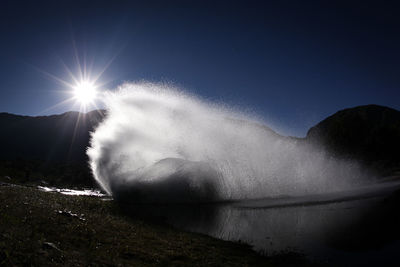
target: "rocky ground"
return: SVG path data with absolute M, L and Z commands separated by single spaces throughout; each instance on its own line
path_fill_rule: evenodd
M 301 255 L 286 253 L 272 257 L 264 257 L 252 251 L 250 247 L 243 244 L 223 241 L 199 234 L 184 232 L 170 227 L 161 222 L 147 221 L 137 217 L 124 215 L 116 203 L 112 200 L 106 201 L 98 197 L 78 196 L 68 196 L 53 192 L 42 192 L 33 187 L 5 184 L 0 185 L 0 266 L 112 266 L 178 265 L 188 266 L 277 266 L 309 265 Z

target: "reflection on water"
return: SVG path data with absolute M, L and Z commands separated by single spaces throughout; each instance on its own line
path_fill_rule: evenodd
M 193 205 L 129 205 L 130 212 L 137 213 L 141 211 L 146 214 L 150 213 L 158 219 L 162 219 L 176 227 L 190 231 L 202 233 L 225 240 L 240 241 L 250 244 L 255 250 L 269 255 L 289 250 L 301 252 L 311 259 L 337 265 L 375 265 L 400 263 L 396 258 L 400 247 L 400 229 L 399 231 L 400 217 L 397 213 L 400 196 L 393 194 L 388 197 L 378 197 L 316 205 L 312 205 L 266 208 L 244 208 L 236 203 Z
M 55 192 L 67 195 L 82 196 L 90 196 L 103 197 L 108 196 L 99 190 L 91 189 L 80 189 L 82 190 L 74 189 L 61 189 L 53 187 L 50 187 L 38 186 L 38 189 L 47 192 Z

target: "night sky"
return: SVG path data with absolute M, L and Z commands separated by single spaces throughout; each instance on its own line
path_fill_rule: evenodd
M 333 1 L 178 1 L 124 1 L 53 1 L 49 2 L 33 1 L 0 1 L 0 111 L 26 115 L 40 115 L 55 114 L 80 108 L 69 103 L 52 107 L 70 96 L 65 91 L 69 89 L 50 75 L 71 82 L 66 66 L 78 75 L 76 59 L 94 73 L 98 73 L 110 63 L 99 80 L 103 85 L 102 90 L 112 89 L 123 82 L 144 80 L 171 83 L 208 100 L 224 102 L 261 115 L 278 132 L 291 135 L 304 136 L 309 127 L 340 109 L 372 103 L 400 109 L 400 8 L 388 1 L 367 2 Z

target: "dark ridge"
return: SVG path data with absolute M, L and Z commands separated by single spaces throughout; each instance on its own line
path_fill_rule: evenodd
M 89 144 L 90 134 L 103 119 L 106 115 L 106 110 L 96 110 L 84 114 L 77 112 L 67 112 L 59 115 L 43 116 L 36 117 L 15 115 L 7 113 L 0 113 L 0 176 L 8 176 L 26 181 L 39 180 L 43 179 L 50 183 L 72 185 L 80 184 L 93 185 L 93 178 L 87 162 L 86 148 Z M 390 175 L 400 170 L 400 112 L 391 108 L 375 105 L 366 105 L 339 111 L 316 125 L 309 130 L 305 138 L 282 137 L 266 126 L 258 125 L 263 129 L 277 138 L 289 139 L 301 145 L 313 144 L 326 149 L 338 158 L 349 158 L 361 161 L 366 166 L 382 175 Z
M 0 113 L 0 146 L 1 148 L 0 159 L 15 159 L 20 158 L 32 160 L 41 160 L 53 162 L 63 162 L 80 163 L 84 162 L 87 158 L 85 150 L 89 142 L 90 134 L 105 116 L 105 110 L 97 110 L 86 113 L 72 112 L 68 112 L 58 115 L 32 117 L 15 115 L 7 113 Z
M 0 113 L 0 176 L 8 177 L 14 182 L 33 182 L 31 183 L 43 182 L 59 186 L 94 186 L 95 184 L 90 170 L 88 167 L 86 149 L 89 144 L 90 134 L 105 116 L 105 110 L 96 110 L 86 113 L 72 112 L 68 112 L 58 115 L 31 117 L 33 116 L 23 116 L 6 113 Z
M 357 159 L 376 170 L 389 173 L 400 168 L 400 112 L 392 108 L 376 105 L 365 105 L 339 111 L 331 116 L 322 121 L 308 131 L 306 138 L 308 142 L 320 144 L 336 155 L 341 157 Z

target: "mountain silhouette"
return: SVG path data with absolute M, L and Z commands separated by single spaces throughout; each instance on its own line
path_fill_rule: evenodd
M 87 160 L 86 151 L 89 142 L 90 134 L 106 114 L 104 110 L 96 110 L 85 114 L 77 112 L 67 112 L 60 115 L 42 116 L 35 117 L 27 116 L 22 116 L 5 113 L 0 113 L 0 145 L 1 149 L 0 154 L 0 159 L 14 159 L 18 158 L 56 162 L 82 163 Z
M 377 105 L 366 105 L 345 109 L 337 112 L 319 123 L 308 131 L 306 138 L 307 141 L 321 145 L 337 156 L 356 159 L 373 169 L 377 170 L 381 173 L 386 173 L 388 174 L 394 170 L 398 170 L 400 166 L 400 112 L 394 109 Z
M 103 119 L 106 115 L 106 110 L 96 110 L 87 113 L 69 112 L 58 115 L 31 117 L 15 115 L 7 113 L 0 113 L 0 175 L 7 176 L 11 173 L 15 176 L 26 180 L 39 179 L 36 177 L 47 177 L 51 184 L 73 184 L 94 185 L 94 180 L 89 169 L 86 150 L 89 145 L 90 134 Z M 310 129 L 305 138 L 292 138 L 304 144 L 310 143 L 320 146 L 329 151 L 336 157 L 360 160 L 366 166 L 382 175 L 388 175 L 400 169 L 400 112 L 391 108 L 375 105 L 366 105 L 342 110 L 325 119 Z M 260 126 L 273 133 L 276 138 L 288 138 L 279 135 L 266 126 Z
M 68 112 L 58 115 L 33 117 L 29 116 L 22 116 L 5 113 L 0 113 L 0 179 L 13 182 L 32 183 L 43 183 L 61 187 L 62 186 L 88 186 L 92 187 L 96 186 L 87 162 L 86 148 L 89 144 L 90 134 L 105 116 L 105 110 L 97 110 L 85 114 L 77 112 Z

